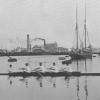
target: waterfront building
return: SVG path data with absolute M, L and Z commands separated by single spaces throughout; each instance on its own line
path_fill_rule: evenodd
M 36 45 L 33 47 L 32 48 L 32 52 L 37 53 L 41 53 L 45 52 L 52 53 L 56 53 L 57 51 L 57 47 L 58 49 L 57 43 L 48 43 L 44 45 L 46 46 L 45 47 L 43 46 Z
M 18 47 L 10 51 L 13 53 L 16 52 L 27 52 L 27 49 L 26 48 Z
M 5 49 L 0 49 L 0 53 L 6 53 L 9 52 Z
M 47 50 L 45 50 L 44 47 L 36 45 L 32 48 L 32 52 L 35 53 L 43 53 Z
M 46 51 L 50 52 L 51 53 L 56 53 L 57 51 L 58 46 L 56 42 L 54 43 L 47 43 L 45 46 Z
M 59 53 L 68 53 L 68 49 L 67 48 L 59 47 L 57 49 L 58 54 Z

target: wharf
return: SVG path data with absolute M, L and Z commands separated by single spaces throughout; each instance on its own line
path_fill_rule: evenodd
M 9 52 L 11 53 L 0 53 L 0 56 L 38 56 L 42 55 L 40 56 L 45 55 L 68 55 L 70 53 L 51 53 L 43 52 L 39 53 L 27 52 L 13 52 L 15 53 Z

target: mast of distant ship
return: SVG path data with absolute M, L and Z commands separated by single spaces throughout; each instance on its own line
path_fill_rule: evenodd
M 77 1 L 76 3 L 76 25 L 75 29 L 76 35 L 76 49 L 79 49 L 78 44 L 78 18 L 77 5 Z
M 87 43 L 86 42 L 87 38 L 86 34 L 87 36 L 87 28 L 86 21 L 87 23 L 86 16 L 86 0 L 85 1 L 85 17 L 84 24 L 85 36 L 85 41 L 84 39 L 85 43 L 85 48 L 86 50 Z

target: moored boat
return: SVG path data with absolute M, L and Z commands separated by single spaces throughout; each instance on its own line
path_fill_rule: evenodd
M 17 59 L 15 58 L 9 57 L 8 62 L 17 62 Z
M 71 56 L 67 55 L 65 56 L 57 58 L 62 61 L 62 64 L 69 64 L 73 61 L 72 60 Z
M 83 36 L 85 36 L 81 38 L 83 39 L 82 41 L 79 37 L 78 24 L 78 16 L 77 7 L 78 7 L 76 4 L 76 25 L 75 29 L 76 35 L 76 47 L 72 49 L 71 53 L 70 51 L 70 57 L 71 55 L 72 59 L 83 59 L 92 58 L 92 47 L 89 40 L 87 29 L 87 25 L 86 12 L 86 0 L 85 3 L 85 13 L 84 26 L 84 32 Z M 89 43 L 87 46 L 87 41 Z M 80 40 L 80 45 L 79 43 Z

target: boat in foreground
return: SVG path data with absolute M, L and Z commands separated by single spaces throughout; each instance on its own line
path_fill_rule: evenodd
M 9 75 L 11 77 L 24 77 L 37 76 L 42 77 L 49 76 L 53 77 L 66 76 L 80 76 L 80 72 L 75 71 L 71 72 L 63 71 L 65 72 L 44 72 L 46 73 L 42 72 L 29 72 L 31 73 L 27 72 L 23 71 L 25 72 L 11 72 L 5 75 Z

